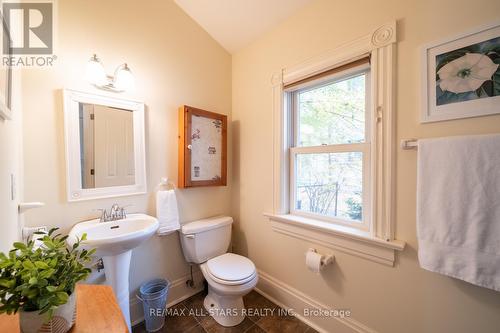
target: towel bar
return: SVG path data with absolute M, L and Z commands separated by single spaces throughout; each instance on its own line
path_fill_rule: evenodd
M 416 139 L 403 139 L 402 141 L 401 139 L 400 145 L 403 150 L 414 150 L 418 149 L 418 140 Z

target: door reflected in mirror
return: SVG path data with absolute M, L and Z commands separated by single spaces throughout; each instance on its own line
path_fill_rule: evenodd
M 84 189 L 131 185 L 135 184 L 133 117 L 133 111 L 101 105 L 79 102 L 79 110 L 81 177 L 82 187 Z

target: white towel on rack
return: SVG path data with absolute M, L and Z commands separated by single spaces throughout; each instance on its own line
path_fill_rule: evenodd
M 453 277 L 484 287 L 500 291 L 500 135 L 477 135 L 479 136 L 457 137 L 419 140 L 418 153 L 417 218 L 417 231 L 419 246 L 418 255 L 421 268 Z
M 157 192 L 156 201 L 157 218 L 159 222 L 159 227 L 157 233 L 160 235 L 165 235 L 173 232 L 180 229 L 179 215 L 175 190 L 160 190 Z

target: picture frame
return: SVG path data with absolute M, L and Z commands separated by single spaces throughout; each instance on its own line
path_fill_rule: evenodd
M 12 119 L 12 77 L 12 68 L 10 64 L 6 66 L 0 66 L 0 118 L 7 120 Z M 2 46 L 7 48 L 9 50 L 8 55 L 3 54 L 6 56 L 11 57 L 11 43 L 10 32 L 6 22 L 2 14 L 0 17 L 2 21 Z
M 179 145 L 178 188 L 185 188 L 207 186 L 227 186 L 227 116 L 220 114 L 184 105 L 179 108 Z
M 500 20 L 456 36 L 427 44 L 421 47 L 422 98 L 421 113 L 421 123 L 425 123 L 482 116 L 500 114 Z

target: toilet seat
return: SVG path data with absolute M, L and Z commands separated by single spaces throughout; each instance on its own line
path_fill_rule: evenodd
M 227 253 L 211 259 L 206 262 L 206 271 L 215 282 L 226 285 L 240 285 L 248 282 L 255 278 L 256 274 L 256 268 L 252 261 L 240 255 L 229 253 Z

